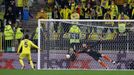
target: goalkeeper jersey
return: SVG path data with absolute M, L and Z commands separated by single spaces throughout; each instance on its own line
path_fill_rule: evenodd
M 33 43 L 33 42 L 27 39 L 23 39 L 25 40 L 22 40 L 18 48 L 18 52 L 16 53 L 19 53 L 21 48 L 22 48 L 22 52 L 20 53 L 29 54 L 31 53 L 31 47 L 39 48 Z

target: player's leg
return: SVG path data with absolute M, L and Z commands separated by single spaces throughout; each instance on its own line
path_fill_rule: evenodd
M 100 59 L 96 61 L 103 67 L 107 69 L 108 69 L 108 68 L 107 64 L 102 61 Z
M 23 60 L 26 56 L 25 54 L 20 54 L 19 59 L 19 61 L 22 67 L 20 68 L 23 69 L 24 69 L 25 66 Z
M 102 58 L 103 58 L 108 61 L 114 64 L 116 64 L 116 62 L 111 59 L 108 55 L 101 54 Z
M 90 51 L 89 55 L 93 58 L 104 68 L 108 69 L 108 68 L 107 64 L 100 60 L 101 56 L 102 58 L 101 54 L 95 51 Z
M 95 55 L 89 55 L 96 60 L 102 67 L 108 69 L 108 68 L 107 64 L 100 60 L 100 57 L 102 56 L 100 56 L 96 54 L 97 55 L 93 54 Z
M 112 59 L 107 55 L 101 54 L 102 58 L 103 58 L 108 61 L 111 62 L 112 62 Z
M 31 57 L 31 54 L 28 54 L 27 57 L 30 63 L 31 68 L 34 69 L 34 65 Z

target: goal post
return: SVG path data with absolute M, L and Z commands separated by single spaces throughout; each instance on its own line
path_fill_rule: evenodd
M 39 71 L 40 67 L 40 58 L 41 60 L 40 56 L 41 58 L 40 54 L 41 50 L 40 52 L 41 49 L 40 44 L 40 40 L 41 42 L 40 37 L 41 37 L 40 34 L 41 24 L 40 26 L 41 22 L 42 21 L 38 20 L 38 48 L 39 46 L 38 51 L 38 57 L 37 62 L 38 60 L 37 64 L 37 68 Z
M 117 61 L 121 61 L 122 63 L 121 59 L 117 59 L 119 58 L 118 53 L 122 52 L 122 51 L 128 54 L 128 59 L 126 56 L 126 60 L 129 59 L 131 59 L 131 55 L 130 53 L 134 53 L 134 38 L 134 20 L 88 20 L 84 19 L 80 20 L 71 20 L 53 19 L 39 19 L 38 22 L 38 46 L 40 50 L 42 51 L 38 50 L 38 60 L 37 67 L 39 70 L 42 69 L 73 69 L 75 66 L 75 69 L 99 69 L 103 69 L 103 68 L 96 66 L 99 65 L 95 63 L 95 60 L 94 60 L 90 57 L 84 54 L 80 54 L 82 55 L 77 58 L 79 59 L 73 62 L 78 65 L 73 66 L 71 62 L 69 62 L 65 59 L 65 55 L 69 53 L 70 52 L 70 48 L 79 49 L 81 49 L 81 44 L 84 43 L 92 44 L 99 40 L 100 36 L 101 37 L 103 38 L 102 43 L 99 44 L 95 46 L 95 50 L 100 51 L 103 53 L 107 54 L 112 58 Z M 80 32 L 78 33 L 72 34 L 71 30 L 70 30 L 73 25 L 77 26 L 79 28 Z M 77 39 L 79 40 L 79 42 L 77 41 L 79 44 L 75 44 L 70 43 L 71 38 L 72 39 Z M 113 65 L 109 63 L 111 68 L 114 69 L 119 67 L 117 66 L 112 67 Z M 87 65 L 88 62 L 88 67 L 82 66 L 83 64 L 86 65 Z M 132 55 L 133 58 L 134 56 L 134 55 Z M 74 47 L 71 46 L 74 45 Z M 76 40 L 75 41 L 75 43 L 76 43 Z

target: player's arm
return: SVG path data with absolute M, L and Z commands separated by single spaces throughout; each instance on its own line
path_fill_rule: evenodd
M 38 49 L 38 46 L 36 45 L 32 42 L 31 41 L 31 45 L 36 48 Z
M 20 50 L 22 46 L 22 40 L 18 48 L 17 54 L 19 54 Z
M 80 50 L 75 53 L 85 53 L 87 49 L 87 48 L 82 49 L 84 50 Z
M 77 53 L 85 53 L 85 51 L 83 49 L 82 51 L 78 51 Z
M 98 41 L 93 44 L 89 46 L 91 47 L 89 48 L 92 48 L 98 45 L 101 41 Z

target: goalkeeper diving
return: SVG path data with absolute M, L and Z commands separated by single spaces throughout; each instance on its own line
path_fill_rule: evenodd
M 31 55 L 31 47 L 34 47 L 38 49 L 38 45 L 37 47 L 33 42 L 29 40 L 29 36 L 27 35 L 25 35 L 24 39 L 25 37 L 25 39 L 21 41 L 19 46 L 18 49 L 17 54 L 19 54 L 20 52 L 19 60 L 20 63 L 22 67 L 20 68 L 22 69 L 26 68 L 25 67 L 23 60 L 25 58 L 27 58 L 29 60 L 31 68 L 34 69 L 34 66 Z M 21 54 L 20 51 L 21 49 L 22 49 Z
M 107 55 L 101 53 L 95 50 L 94 47 L 98 45 L 100 42 L 101 44 L 101 42 L 103 38 L 101 36 L 99 40 L 99 41 L 94 44 L 90 44 L 90 45 L 87 43 L 82 44 L 82 50 L 78 50 L 77 52 L 77 50 L 73 50 L 73 53 L 71 49 L 71 52 L 69 60 L 72 61 L 76 60 L 77 56 L 82 53 L 85 53 L 90 56 L 95 60 L 104 68 L 109 69 L 108 65 L 105 63 L 103 63 L 105 62 L 100 59 L 102 58 L 114 64 L 120 65 L 118 64 L 121 64 L 113 60 Z

